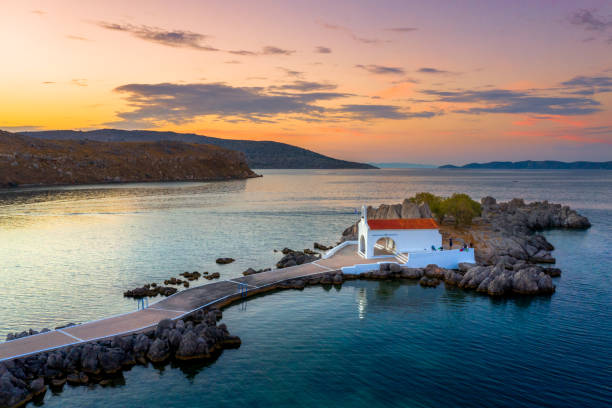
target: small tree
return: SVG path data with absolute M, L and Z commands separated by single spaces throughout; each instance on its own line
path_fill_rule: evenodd
M 440 206 L 442 214 L 451 215 L 456 219 L 456 225 L 471 225 L 473 218 L 481 215 L 482 209 L 480 203 L 473 200 L 466 194 L 460 194 L 456 193 L 449 198 L 443 199 Z

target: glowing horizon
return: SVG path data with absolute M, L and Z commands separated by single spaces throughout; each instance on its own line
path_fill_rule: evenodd
M 440 1 L 413 3 L 402 1 L 277 2 L 163 1 L 9 1 L 3 2 L 0 23 L 4 60 L 0 67 L 0 130 L 94 129 L 103 128 L 166 130 L 235 139 L 271 140 L 292 144 L 342 159 L 369 162 L 460 163 L 499 160 L 608 160 L 612 159 L 612 4 L 604 1 L 574 1 L 462 2 L 458 4 Z

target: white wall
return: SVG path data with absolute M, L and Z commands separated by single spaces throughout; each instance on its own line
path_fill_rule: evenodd
M 394 240 L 396 244 L 396 252 L 408 252 L 430 250 L 433 244 L 436 248 L 442 246 L 442 237 L 437 229 L 416 229 L 412 230 L 369 230 L 369 236 L 372 247 L 378 239 L 388 237 Z

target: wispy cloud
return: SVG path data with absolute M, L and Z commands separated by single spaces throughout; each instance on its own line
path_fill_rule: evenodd
M 429 118 L 441 114 L 441 113 L 431 111 L 413 112 L 407 111 L 396 105 L 358 104 L 345 104 L 338 111 L 349 114 L 354 118 L 359 120 L 380 119 L 399 119 L 422 118 Z
M 252 56 L 259 55 L 255 52 L 254 52 L 246 50 L 229 50 L 231 51 L 227 51 L 231 54 L 245 56 Z
M 86 79 L 82 79 L 76 78 L 78 79 L 72 79 L 71 82 L 72 84 L 80 87 L 84 87 L 88 86 L 87 80 Z
M 278 67 L 276 68 L 284 72 L 287 76 L 296 77 L 302 77 L 304 73 L 301 71 L 294 70 L 284 67 Z
M 337 88 L 337 85 L 329 83 L 318 82 L 314 82 L 298 80 L 288 84 L 271 86 L 270 85 L 269 89 L 275 91 L 296 91 L 307 92 L 329 90 L 333 90 Z
M 90 41 L 90 40 L 84 37 L 73 35 L 66 35 L 66 38 L 73 40 L 82 41 Z
M 315 48 L 315 52 L 318 53 L 323 54 L 327 54 L 332 53 L 332 49 L 324 46 L 318 46 Z
M 206 35 L 184 30 L 167 30 L 162 28 L 146 26 L 147 25 L 120 24 L 101 21 L 96 24 L 100 27 L 109 30 L 128 33 L 137 38 L 147 41 L 167 46 L 189 48 L 204 51 L 218 51 L 218 49 L 208 45 L 203 44 L 203 41 L 210 37 Z
M 612 16 L 605 17 L 597 14 L 597 9 L 580 9 L 573 12 L 568 18 L 569 22 L 574 25 L 585 29 L 591 31 L 602 31 L 612 27 Z
M 423 67 L 417 70 L 418 73 L 431 74 L 449 74 L 451 73 L 450 71 L 435 69 L 437 68 L 427 67 Z
M 334 24 L 323 22 L 319 22 L 320 25 L 326 29 L 340 31 L 344 32 L 348 35 L 354 40 L 362 43 L 369 44 L 378 44 L 382 42 L 379 38 L 373 38 L 363 37 L 358 35 L 350 29 L 346 27 Z
M 36 9 L 38 10 L 31 10 L 31 13 L 39 15 L 46 15 L 47 13 L 46 11 L 40 10 Z
M 418 28 L 414 27 L 394 27 L 392 28 L 387 28 L 386 31 L 396 32 L 401 33 L 413 32 L 418 30 Z
M 226 51 L 229 53 L 234 55 L 245 56 L 271 55 L 284 55 L 289 56 L 295 53 L 295 50 L 284 49 L 276 46 L 265 46 L 258 52 L 254 51 L 244 50 L 243 49 L 239 50 L 232 50 Z
M 261 54 L 266 55 L 291 55 L 296 52 L 294 51 L 296 50 L 290 50 L 281 48 L 274 46 L 264 46 L 262 50 Z
M 400 75 L 405 74 L 405 70 L 403 68 L 399 67 L 384 66 L 372 64 L 368 65 L 363 65 L 359 64 L 354 67 L 365 70 L 373 74 L 380 74 L 384 75 L 387 74 L 396 75 Z
M 421 91 L 423 94 L 436 97 L 435 102 L 442 102 L 460 104 L 468 104 L 483 105 L 464 109 L 453 110 L 457 113 L 474 114 L 491 113 L 507 113 L 511 114 L 526 113 L 568 116 L 589 114 L 601 111 L 600 103 L 594 99 L 583 97 L 565 97 L 544 95 L 534 90 L 526 91 L 520 91 L 500 89 L 491 89 L 487 90 L 470 90 L 448 91 L 427 90 Z

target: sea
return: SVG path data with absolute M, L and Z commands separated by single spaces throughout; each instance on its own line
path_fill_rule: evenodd
M 312 287 L 260 296 L 225 308 L 222 322 L 243 341 L 240 349 L 226 350 L 214 361 L 184 365 L 136 366 L 104 386 L 66 386 L 60 391 L 50 391 L 34 405 L 49 407 L 384 407 L 608 407 L 612 405 L 612 171 L 383 169 L 379 170 L 258 170 L 262 178 L 219 182 L 145 183 L 9 189 L 0 191 L 0 340 L 11 332 L 83 322 L 138 309 L 136 301 L 123 297 L 123 291 L 152 282 L 159 283 L 184 271 L 219 272 L 222 280 L 240 276 L 245 269 L 271 267 L 283 255 L 277 250 L 312 248 L 313 243 L 336 244 L 343 230 L 357 220 L 360 206 L 397 203 L 423 190 L 442 195 L 465 193 L 476 199 L 489 195 L 503 201 L 518 197 L 528 201 L 545 200 L 570 206 L 589 218 L 593 226 L 587 231 L 554 230 L 543 232 L 556 249 L 552 253 L 563 272 L 552 296 L 497 299 L 452 287 L 423 288 L 413 282 L 350 281 L 338 288 Z M 216 265 L 216 257 L 235 257 L 234 264 Z

